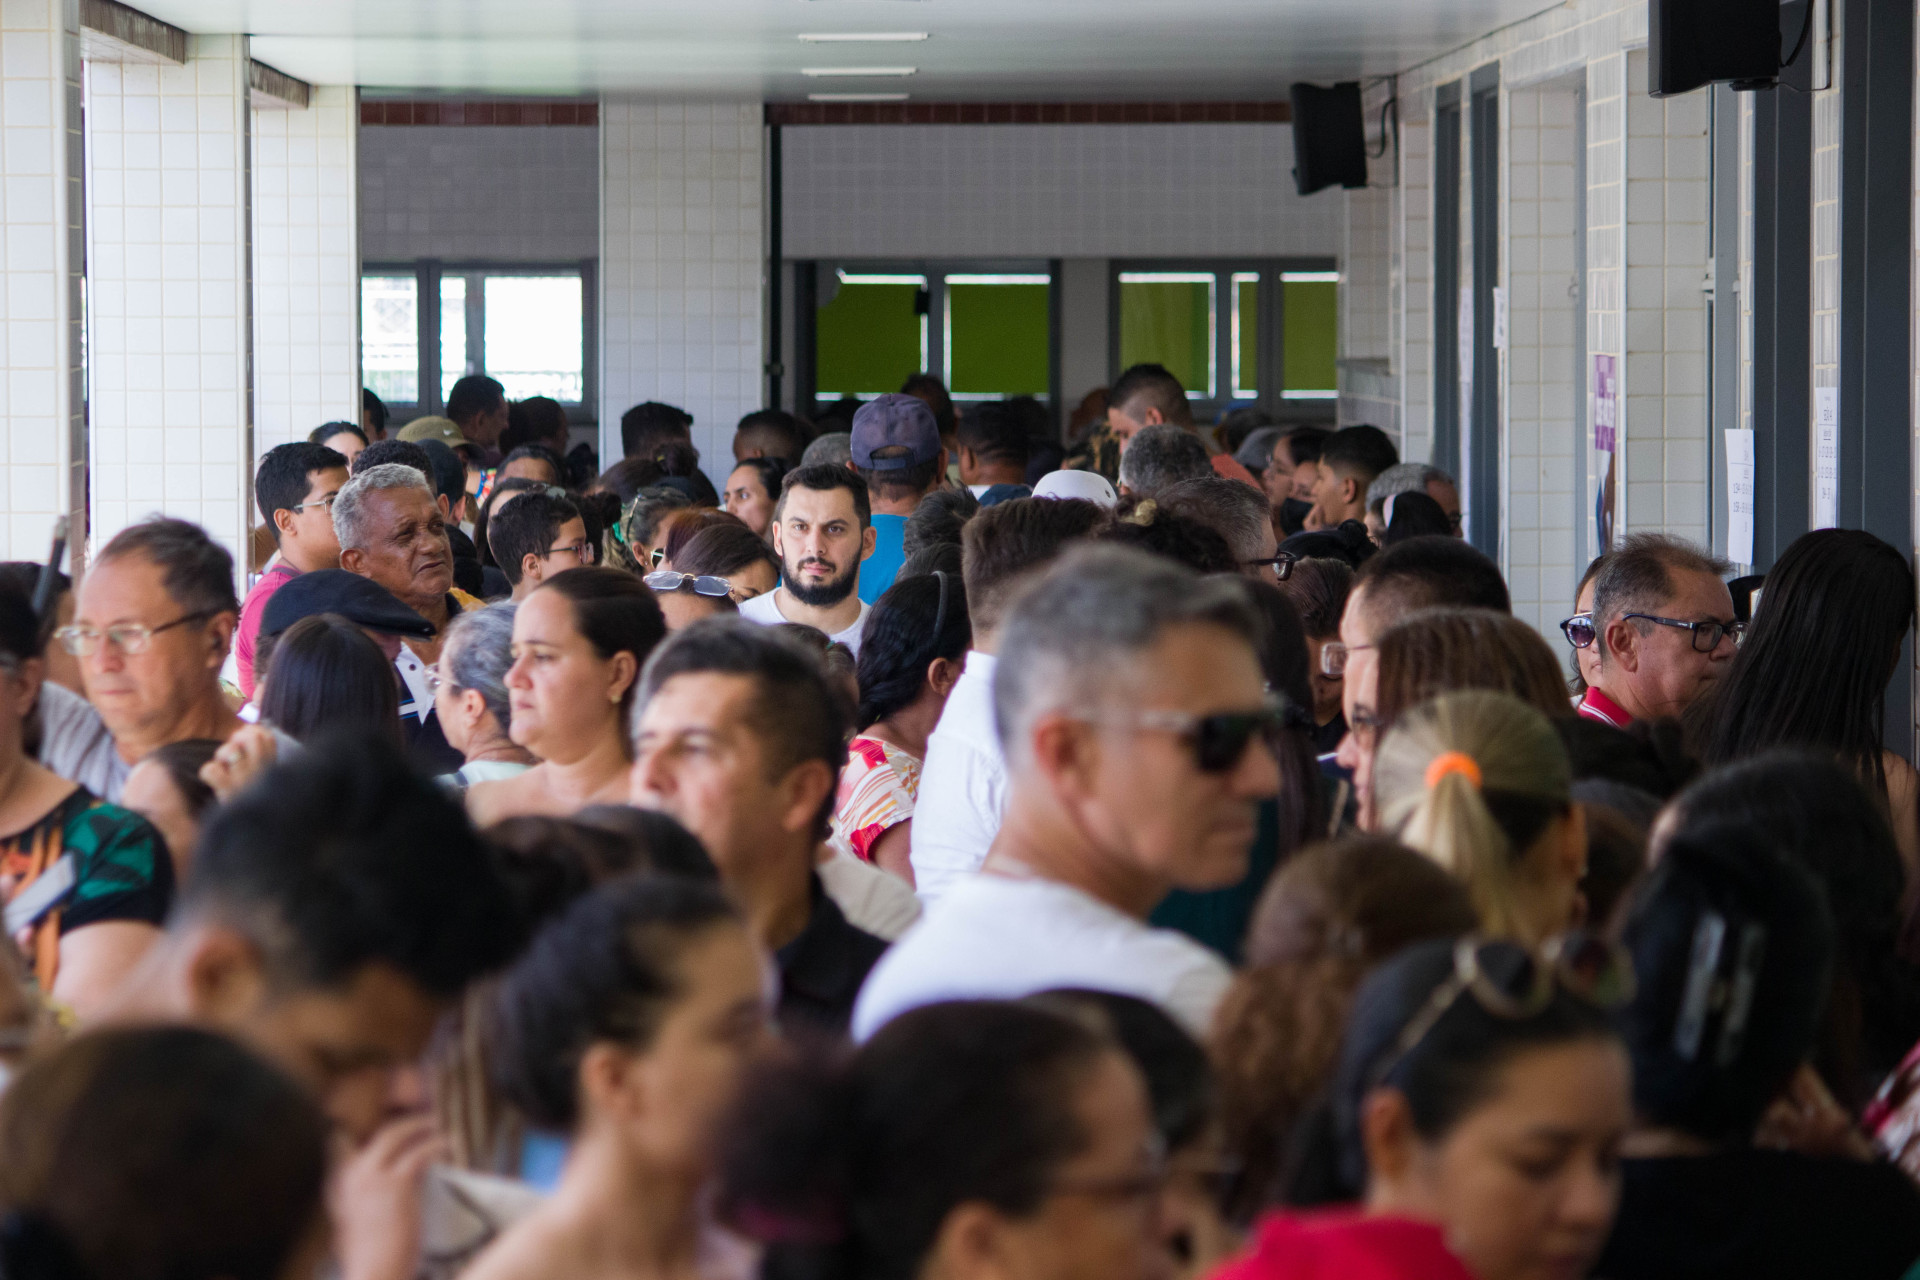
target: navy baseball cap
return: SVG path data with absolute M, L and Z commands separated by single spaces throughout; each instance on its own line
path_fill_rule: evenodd
M 427 639 L 436 633 L 431 623 L 375 581 L 337 568 L 301 573 L 277 589 L 269 599 L 262 615 L 260 634 L 277 635 L 307 617 L 328 613 L 337 614 L 365 629 Z
M 888 392 L 863 405 L 853 417 L 851 432 L 851 458 L 856 468 L 872 471 L 900 470 L 934 461 L 943 447 L 936 420 L 928 404 L 914 396 Z M 908 449 L 906 454 L 875 459 L 875 450 L 900 447 Z

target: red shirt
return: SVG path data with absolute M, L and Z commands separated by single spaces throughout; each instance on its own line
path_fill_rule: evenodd
M 235 635 L 234 649 L 241 692 L 250 700 L 255 694 L 254 655 L 265 607 L 273 594 L 300 572 L 282 561 L 267 569 L 249 592 L 242 606 Z
M 1305 1213 L 1276 1212 L 1261 1220 L 1246 1252 L 1217 1269 L 1208 1280 L 1473 1280 L 1469 1271 L 1446 1247 L 1440 1227 L 1403 1218 L 1360 1215 L 1348 1209 Z
M 1240 481 L 1256 488 L 1260 487 L 1250 471 L 1228 454 L 1222 453 L 1211 456 L 1211 465 L 1216 474 L 1223 478 Z
M 1597 687 L 1590 686 L 1576 711 L 1580 716 L 1624 730 L 1632 723 L 1633 717 Z

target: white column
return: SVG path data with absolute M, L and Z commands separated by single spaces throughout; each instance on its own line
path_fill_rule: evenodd
M 1620 382 L 1625 383 L 1626 232 L 1626 101 L 1628 94 L 1627 54 L 1609 53 L 1590 60 L 1586 67 L 1587 233 L 1587 305 L 1583 394 L 1588 398 L 1588 492 L 1582 495 L 1582 515 L 1591 521 L 1596 498 L 1607 477 L 1609 457 L 1592 449 L 1591 425 L 1595 420 L 1592 356 L 1604 353 L 1615 357 Z M 1616 406 L 1616 448 L 1624 454 L 1634 423 L 1623 388 Z M 1624 512 L 1625 473 L 1623 456 L 1615 473 L 1615 513 Z M 1615 514 L 1615 537 L 1626 531 L 1623 518 Z M 1589 547 L 1599 548 L 1598 531 L 1590 527 Z
M 93 542 L 100 546 L 121 528 L 156 511 L 199 522 L 244 564 L 250 473 L 250 390 L 248 386 L 248 61 L 246 36 L 190 36 L 185 65 L 88 64 L 88 128 L 90 155 L 90 357 L 93 477 Z
M 1407 108 L 1410 117 L 1401 125 L 1400 154 L 1401 215 L 1395 245 L 1399 275 L 1400 319 L 1397 337 L 1402 459 L 1410 461 L 1427 461 L 1432 452 L 1432 388 L 1434 352 L 1433 280 L 1432 93 L 1424 90 Z
M 56 515 L 85 507 L 86 453 L 82 416 L 80 302 L 85 239 L 78 0 L 12 0 L 0 6 L 0 63 L 5 91 L 0 97 L 0 247 L 4 248 L 5 288 L 0 291 L 0 382 L 5 398 L 0 407 L 0 558 L 44 559 Z M 77 546 L 84 535 L 84 521 L 71 530 Z
M 601 222 L 599 355 L 601 458 L 603 467 L 620 458 L 619 415 L 637 402 L 657 400 L 679 405 L 695 416 L 694 440 L 709 476 L 723 480 L 738 417 L 762 405 L 764 351 L 762 109 L 760 103 L 648 103 L 608 98 L 601 103 Z
M 279 444 L 304 439 L 315 426 L 330 420 L 360 421 L 359 317 L 358 312 L 359 247 L 357 207 L 358 93 L 352 87 L 314 87 L 307 108 L 257 107 L 252 113 L 254 458 Z

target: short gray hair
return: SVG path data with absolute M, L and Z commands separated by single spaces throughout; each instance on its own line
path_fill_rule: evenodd
M 1211 527 L 1226 539 L 1236 559 L 1243 564 L 1259 558 L 1272 534 L 1271 507 L 1264 492 L 1242 482 L 1210 474 L 1171 485 L 1158 495 L 1159 504 L 1167 510 Z
M 1062 707 L 1090 707 L 1124 692 L 1124 681 L 1115 681 L 1117 666 L 1149 649 L 1169 627 L 1210 622 L 1243 637 L 1251 648 L 1257 645 L 1258 622 L 1243 581 L 1229 576 L 1200 578 L 1170 560 L 1131 548 L 1095 545 L 1073 547 L 1018 594 L 1001 629 L 992 686 L 998 738 L 1010 760 L 1025 754 L 1027 733 L 1037 717 Z
M 510 727 L 510 697 L 504 678 L 513 661 L 511 652 L 512 632 L 517 605 L 509 601 L 457 614 L 446 632 L 442 654 L 453 685 L 459 690 L 478 691 L 504 734 Z
M 1604 639 L 1609 624 L 1623 613 L 1663 610 L 1674 590 L 1673 571 L 1723 576 L 1732 570 L 1730 564 L 1697 544 L 1665 533 L 1627 534 L 1604 558 L 1595 579 L 1592 609 L 1599 653 L 1603 661 L 1610 655 Z M 1636 620 L 1634 626 L 1643 635 L 1648 634 L 1654 624 Z
M 1157 497 L 1159 491 L 1184 480 L 1214 474 L 1206 446 L 1194 434 L 1178 426 L 1154 425 L 1139 431 L 1127 445 L 1120 458 L 1119 479 L 1135 497 Z
M 1457 486 L 1452 476 L 1444 470 L 1424 463 L 1408 462 L 1390 467 L 1378 475 L 1369 485 L 1366 497 L 1368 507 L 1383 502 L 1387 497 L 1410 492 L 1426 492 L 1429 484 L 1436 482 Z
M 807 446 L 800 461 L 800 466 L 829 465 L 844 466 L 851 461 L 851 432 L 827 432 L 818 437 Z
M 410 488 L 420 490 L 432 498 L 435 494 L 426 477 L 415 467 L 398 463 L 387 463 L 370 467 L 352 477 L 336 496 L 330 513 L 336 537 L 342 549 L 364 549 L 372 533 L 365 503 L 370 492 Z

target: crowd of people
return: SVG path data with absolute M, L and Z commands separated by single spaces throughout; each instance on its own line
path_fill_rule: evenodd
M 27 1280 L 532 1280 L 546 1276 L 721 1280 L 1643 1280 L 1920 1274 L 1920 774 L 1887 743 L 1885 708 L 1916 614 L 1909 557 L 1865 531 L 1808 532 L 1758 580 L 1663 532 L 1627 533 L 1569 584 L 1563 649 L 1515 619 L 1499 566 L 1463 538 L 1458 486 L 1366 424 L 1327 430 L 1240 411 L 1203 428 L 1177 379 L 1154 365 L 1129 368 L 1059 442 L 1018 403 L 955 405 L 935 378 L 809 420 L 767 409 L 740 421 L 725 475 L 695 448 L 687 412 L 651 402 L 624 415 L 621 460 L 599 471 L 557 405 L 463 378 L 438 416 L 388 431 L 382 405 L 260 459 L 254 575 L 196 525 L 158 515 L 114 534 L 71 583 L 54 564 L 0 566 L 0 1276 Z

